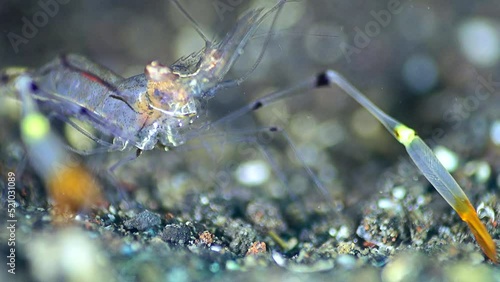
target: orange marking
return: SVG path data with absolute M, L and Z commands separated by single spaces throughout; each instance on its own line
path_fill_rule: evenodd
M 46 182 L 50 195 L 54 200 L 56 205 L 70 212 L 77 212 L 83 208 L 87 208 L 99 202 L 101 198 L 100 192 L 100 188 L 95 179 L 89 172 L 80 165 L 68 166 L 54 172 L 52 176 Z
M 468 200 L 456 199 L 456 204 L 455 209 L 463 221 L 465 221 L 468 225 L 475 237 L 477 242 L 480 246 L 488 258 L 495 263 L 498 263 L 496 248 L 495 244 L 487 230 L 484 224 L 480 221 L 474 208 Z

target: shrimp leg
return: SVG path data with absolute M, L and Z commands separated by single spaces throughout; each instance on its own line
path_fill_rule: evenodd
M 328 86 L 336 85 L 346 92 L 350 96 L 365 108 L 384 125 L 389 132 L 402 144 L 404 145 L 410 157 L 422 173 L 440 194 L 459 215 L 461 219 L 467 223 L 483 251 L 490 260 L 497 264 L 497 257 L 496 246 L 483 223 L 479 219 L 475 210 L 463 190 L 439 161 L 432 151 L 419 136 L 418 137 L 415 131 L 388 115 L 376 106 L 340 74 L 332 70 L 329 70 L 316 76 L 305 79 L 297 84 L 286 89 L 269 94 L 252 102 L 228 115 L 212 123 L 205 125 L 208 127 L 219 125 L 230 121 L 280 100 L 308 90 Z
M 36 92 L 32 78 L 28 74 L 23 74 L 15 79 L 15 88 L 23 103 L 23 113 L 21 123 L 21 136 L 28 149 L 28 154 L 32 164 L 44 180 L 49 193 L 54 200 L 57 206 L 67 209 L 72 212 L 76 212 L 84 208 L 88 208 L 95 204 L 101 199 L 99 186 L 96 180 L 80 162 L 75 162 L 72 158 L 63 148 L 63 144 L 50 129 L 50 124 L 47 118 L 39 112 L 35 103 L 31 97 L 32 92 Z
M 485 254 L 494 262 L 497 263 L 497 259 L 496 246 L 483 223 L 480 221 L 474 208 L 466 195 L 455 180 L 439 161 L 435 155 L 422 139 L 418 136 L 414 130 L 391 117 L 381 110 L 370 101 L 358 90 L 343 77 L 335 71 L 330 70 L 325 73 L 324 78 L 328 84 L 333 83 L 337 85 L 365 108 L 384 125 L 389 132 L 402 144 L 404 145 L 410 157 L 426 178 L 449 204 L 468 225 Z

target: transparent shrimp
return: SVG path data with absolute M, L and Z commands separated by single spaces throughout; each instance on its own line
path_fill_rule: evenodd
M 80 164 L 73 166 L 66 161 L 72 157 L 63 149 L 68 147 L 51 132 L 48 120 L 39 113 L 38 107 L 69 124 L 101 146 L 90 152 L 81 152 L 71 148 L 75 152 L 86 154 L 105 151 L 120 151 L 133 147 L 137 148 L 137 152 L 132 158 L 122 159 L 110 168 L 111 171 L 135 157 L 144 150 L 151 150 L 157 147 L 166 148 L 180 146 L 193 136 L 199 136 L 189 125 L 198 118 L 199 107 L 202 101 L 214 96 L 225 76 L 242 52 L 246 45 L 261 23 L 270 15 L 275 12 L 277 17 L 279 11 L 286 1 L 281 0 L 272 8 L 265 12 L 263 8 L 251 10 L 242 16 L 229 33 L 219 42 L 206 41 L 206 47 L 199 52 L 180 59 L 169 67 L 154 61 L 146 66 L 143 74 L 125 78 L 79 55 L 62 55 L 38 69 L 10 68 L 1 71 L 2 92 L 17 93 L 17 97 L 23 102 L 24 115 L 22 121 L 23 141 L 28 145 L 28 154 L 36 170 L 45 181 L 50 195 L 57 202 L 66 202 L 73 211 L 88 206 L 84 201 L 87 197 L 92 204 L 97 196 L 97 185 L 90 184 L 94 179 Z M 90 125 L 99 133 L 96 137 L 72 121 L 72 117 Z M 83 192 L 83 186 L 88 186 L 87 193 Z M 80 178 L 79 185 L 72 185 Z M 102 139 L 108 137 L 112 142 Z M 68 185 L 76 188 L 72 190 Z
M 26 73 L 40 90 L 33 94 L 34 99 L 66 118 L 75 117 L 92 124 L 101 134 L 113 137 L 113 143 L 107 144 L 102 140 L 96 139 L 110 150 L 121 150 L 133 146 L 140 150 L 150 150 L 160 144 L 165 147 L 175 147 L 181 145 L 194 136 L 199 136 L 199 132 L 193 132 L 189 125 L 197 119 L 200 101 L 214 96 L 219 89 L 240 83 L 241 80 L 223 82 L 224 78 L 259 25 L 270 12 L 278 11 L 286 1 L 280 1 L 275 7 L 264 14 L 262 9 L 251 10 L 242 17 L 230 33 L 219 43 L 213 43 L 208 41 L 204 49 L 198 53 L 181 59 L 169 67 L 163 65 L 156 61 L 146 66 L 144 74 L 125 79 L 98 65 L 82 57 L 74 55 L 62 56 L 38 70 Z M 221 119 L 208 125 L 213 126 L 236 118 L 287 97 L 294 92 L 336 84 L 368 110 L 389 130 L 394 137 L 406 147 L 408 153 L 423 174 L 469 226 L 484 252 L 493 262 L 497 262 L 495 244 L 477 215 L 466 195 L 451 176 L 442 166 L 428 147 L 412 130 L 381 111 L 344 78 L 334 71 L 328 71 L 319 75 L 302 81 L 297 85 L 261 98 Z M 277 132 L 277 128 L 270 128 L 270 131 Z
M 79 55 L 63 55 L 39 69 L 27 72 L 39 90 L 32 95 L 43 107 L 71 124 L 70 118 L 75 118 L 89 124 L 104 136 L 112 137 L 112 144 L 78 129 L 93 140 L 106 147 L 108 151 L 123 150 L 130 147 L 135 147 L 140 151 L 154 149 L 158 144 L 165 148 L 180 146 L 187 141 L 185 134 L 191 130 L 189 125 L 197 118 L 201 101 L 213 97 L 221 82 L 261 23 L 269 14 L 280 10 L 286 1 L 282 0 L 267 12 L 262 9 L 251 10 L 242 16 L 234 27 L 219 43 L 207 42 L 205 48 L 197 54 L 182 58 L 169 67 L 163 65 L 155 60 L 145 67 L 144 73 L 125 79 L 105 68 Z

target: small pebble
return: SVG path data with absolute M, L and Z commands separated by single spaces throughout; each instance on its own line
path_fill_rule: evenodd
M 190 240 L 192 235 L 191 230 L 188 226 L 184 225 L 174 224 L 169 224 L 171 225 L 166 225 L 162 233 L 161 238 L 166 242 L 173 243 L 171 244 L 178 245 L 183 245 L 187 244 Z
M 251 255 L 255 255 L 263 253 L 266 253 L 267 249 L 265 242 L 261 242 L 257 241 L 252 244 L 248 250 L 246 254 L 246 256 Z
M 281 232 L 285 230 L 286 226 L 280 211 L 276 206 L 277 205 L 267 201 L 259 200 L 250 203 L 247 207 L 246 211 L 246 215 L 250 220 L 254 224 L 263 230 L 271 230 L 277 232 Z
M 214 235 L 212 234 L 208 231 L 205 231 L 201 233 L 199 237 L 200 242 L 204 244 L 209 246 L 213 243 Z
M 222 246 L 218 245 L 212 245 L 210 248 L 211 251 L 217 252 L 221 252 L 222 248 Z
M 276 264 L 282 267 L 286 265 L 286 260 L 280 253 L 276 251 L 272 251 L 272 257 Z
M 148 229 L 161 224 L 161 220 L 160 215 L 151 212 L 147 210 L 144 210 L 144 211 L 136 215 L 135 217 L 124 222 L 124 226 L 128 229 L 136 229 L 139 231 L 144 231 Z

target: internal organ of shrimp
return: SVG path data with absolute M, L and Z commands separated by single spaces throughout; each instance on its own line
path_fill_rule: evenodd
M 141 150 L 152 150 L 159 141 L 164 147 L 173 147 L 181 145 L 186 141 L 183 133 L 190 129 L 184 125 L 191 123 L 197 115 L 200 100 L 209 98 L 213 95 L 212 91 L 223 79 L 264 17 L 260 8 L 245 14 L 220 43 L 207 42 L 205 48 L 200 52 L 181 59 L 170 67 L 164 66 L 155 61 L 146 66 L 144 73 L 126 79 L 99 65 L 79 55 L 63 55 L 37 70 L 32 74 L 38 90 L 35 96 L 46 108 L 64 119 L 72 117 L 87 122 L 104 135 L 113 137 L 113 147 L 109 150 L 121 150 L 131 145 Z

